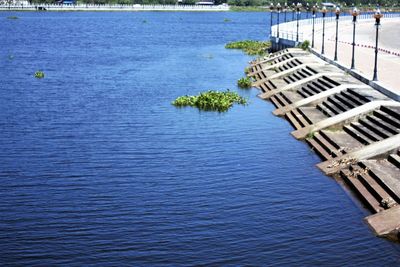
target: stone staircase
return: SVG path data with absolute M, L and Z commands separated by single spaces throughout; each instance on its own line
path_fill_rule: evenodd
M 335 177 L 344 180 L 349 187 L 359 198 L 371 212 L 382 214 L 382 218 L 389 218 L 393 212 L 399 213 L 400 192 L 400 104 L 372 88 L 364 84 L 334 67 L 323 62 L 319 59 L 298 49 L 287 49 L 270 56 L 270 60 L 266 59 L 252 65 L 250 76 L 254 77 L 256 86 L 261 90 L 260 97 L 266 100 L 270 100 L 277 108 L 274 113 L 285 118 L 293 127 L 297 133 L 296 138 L 304 136 L 306 143 L 322 158 L 324 167 L 334 165 L 334 171 L 328 172 Z M 400 217 L 397 224 L 400 230 Z M 379 236 L 379 230 L 374 229 Z M 374 224 L 378 219 L 374 217 Z

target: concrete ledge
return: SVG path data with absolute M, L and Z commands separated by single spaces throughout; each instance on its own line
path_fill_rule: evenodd
M 399 102 L 380 100 L 376 101 L 372 101 L 360 106 L 326 119 L 298 130 L 292 132 L 292 135 L 297 139 L 303 139 L 310 133 L 321 130 L 328 127 L 341 123 L 345 122 L 351 118 L 365 114 L 382 106 L 400 106 Z
M 292 111 L 293 109 L 298 108 L 311 103 L 335 94 L 339 93 L 344 90 L 346 90 L 352 88 L 368 88 L 370 87 L 366 85 L 352 84 L 343 84 L 345 85 L 340 85 L 330 89 L 314 95 L 303 99 L 296 102 L 287 106 L 282 107 L 274 111 L 273 114 L 278 116 L 282 116 L 288 112 Z
M 357 150 L 331 160 L 330 160 L 317 164 L 317 167 L 327 175 L 331 175 L 337 173 L 342 169 L 347 167 L 347 166 L 356 162 L 360 160 L 367 159 L 390 152 L 398 148 L 400 143 L 400 134 L 398 134 L 383 140 L 376 142 Z
M 400 101 L 400 94 L 397 93 L 385 87 L 379 82 L 375 82 L 369 79 L 362 74 L 341 64 L 336 61 L 330 59 L 319 53 L 314 49 L 310 49 L 311 54 L 312 53 L 323 60 L 339 68 L 347 73 L 351 75 L 355 78 L 368 85 L 389 97 L 394 100 L 399 101 Z
M 364 219 L 371 229 L 374 231 L 375 235 L 393 240 L 394 241 L 400 241 L 400 206 L 396 206 L 389 209 L 373 215 L 368 216 Z

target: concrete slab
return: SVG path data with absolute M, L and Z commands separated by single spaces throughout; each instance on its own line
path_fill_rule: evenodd
M 369 226 L 374 232 L 378 236 L 387 238 L 396 241 L 400 241 L 400 206 L 396 206 L 389 209 L 367 217 L 364 219 Z

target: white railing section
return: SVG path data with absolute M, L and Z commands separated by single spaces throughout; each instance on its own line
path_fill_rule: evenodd
M 307 19 L 302 19 L 298 21 L 299 26 L 298 37 L 297 41 L 297 22 L 296 20 L 288 22 L 280 23 L 279 26 L 279 38 L 286 39 L 286 40 L 302 42 L 310 35 L 311 31 L 310 32 L 313 21 L 312 17 Z M 357 16 L 357 21 L 369 20 L 373 20 L 373 13 L 367 13 Z M 271 37 L 278 37 L 278 24 L 272 26 L 271 31 Z M 400 13 L 384 13 L 384 18 L 400 18 Z M 350 15 L 342 15 L 339 19 L 340 22 L 346 21 L 350 21 L 354 18 Z M 325 19 L 325 23 L 330 23 L 336 20 L 336 16 L 326 16 Z M 314 20 L 315 25 L 319 25 L 323 23 L 323 17 L 319 17 Z M 303 30 L 307 27 L 307 31 Z

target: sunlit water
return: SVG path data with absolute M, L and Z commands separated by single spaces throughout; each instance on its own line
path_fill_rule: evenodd
M 307 145 L 290 137 L 291 126 L 285 121 L 272 115 L 273 105 L 257 98 L 255 89 L 244 91 L 236 88 L 236 80 L 243 76 L 243 70 L 251 58 L 238 51 L 224 50 L 224 44 L 235 39 L 267 39 L 269 18 L 266 13 L 116 13 L 67 13 L 1 12 L 0 23 L 0 259 L 2 265 L 132 265 L 199 265 L 392 266 L 400 264 L 399 246 L 374 237 L 362 220 L 367 213 L 332 179 L 323 175 L 314 166 L 320 161 Z M 210 89 L 224 90 L 229 88 L 250 99 L 249 106 L 236 106 L 226 113 L 201 112 L 191 108 L 177 109 L 169 103 L 178 96 Z M 38 70 L 44 71 L 46 77 L 40 81 L 32 76 Z M 5 19 L 11 15 L 19 16 L 17 20 Z

